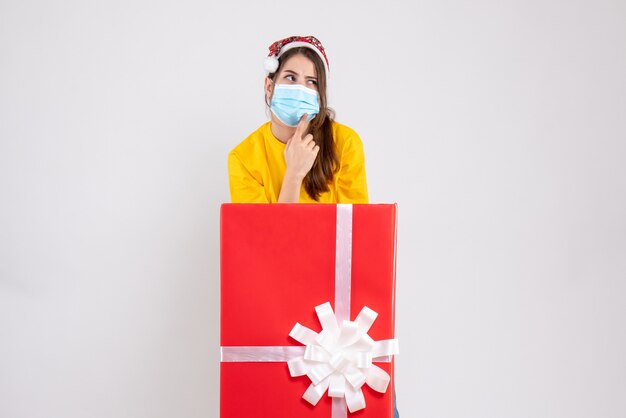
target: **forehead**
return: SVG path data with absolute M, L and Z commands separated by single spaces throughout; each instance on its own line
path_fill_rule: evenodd
M 282 72 L 289 70 L 301 75 L 306 76 L 317 77 L 315 66 L 313 61 L 303 55 L 298 53 L 287 60 L 284 64 L 282 68 Z

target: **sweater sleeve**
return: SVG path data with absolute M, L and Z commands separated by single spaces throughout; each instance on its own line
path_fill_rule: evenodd
M 228 166 L 231 203 L 269 203 L 265 191 L 263 184 L 258 181 L 249 171 L 234 152 L 228 154 Z
M 352 131 L 350 136 L 346 140 L 341 151 L 340 158 L 340 168 L 337 177 L 336 185 L 337 189 L 338 203 L 368 203 L 368 195 L 366 177 L 364 152 L 362 141 L 356 132 Z

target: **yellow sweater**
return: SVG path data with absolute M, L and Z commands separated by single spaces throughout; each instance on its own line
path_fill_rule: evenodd
M 284 157 L 285 144 L 272 135 L 269 121 L 261 126 L 231 151 L 228 156 L 228 164 L 231 201 L 235 203 L 277 203 L 286 169 Z M 340 163 L 339 171 L 335 175 L 329 191 L 321 194 L 318 203 L 368 203 L 368 198 L 363 147 L 361 140 L 357 133 L 350 128 L 337 122 L 333 122 L 333 134 Z M 299 199 L 299 203 L 315 203 L 302 186 Z

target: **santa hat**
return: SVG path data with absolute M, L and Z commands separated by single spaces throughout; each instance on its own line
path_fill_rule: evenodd
M 272 43 L 269 47 L 269 53 L 264 62 L 264 67 L 267 73 L 268 74 L 273 73 L 278 69 L 279 63 L 278 58 L 288 50 L 297 47 L 306 47 L 315 51 L 321 58 L 325 68 L 326 75 L 328 78 L 329 67 L 328 60 L 326 56 L 324 48 L 319 40 L 313 36 L 292 36 Z

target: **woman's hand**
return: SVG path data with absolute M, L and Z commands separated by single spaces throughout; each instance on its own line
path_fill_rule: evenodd
M 284 152 L 284 156 L 286 164 L 286 169 L 285 178 L 301 182 L 313 166 L 317 155 L 319 151 L 319 147 L 315 142 L 311 134 L 304 135 L 310 123 L 307 119 L 308 114 L 304 114 L 297 126 L 295 131 L 293 137 L 288 140 Z
M 315 142 L 311 134 L 304 135 L 308 127 L 307 114 L 304 114 L 297 126 L 293 136 L 287 142 L 284 153 L 286 165 L 286 170 L 278 199 L 278 203 L 298 203 L 302 184 L 304 178 L 311 168 L 319 151 L 319 147 Z

